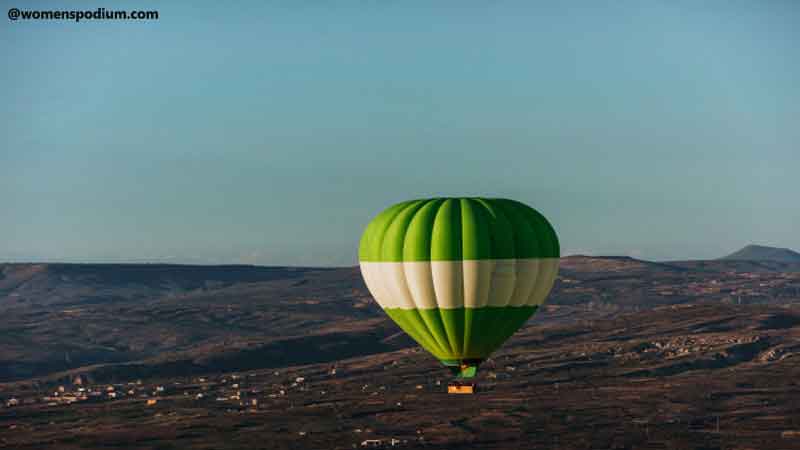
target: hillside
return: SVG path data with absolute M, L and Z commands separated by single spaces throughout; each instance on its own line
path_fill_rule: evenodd
M 101 364 L 147 361 L 157 366 L 166 365 L 177 371 L 174 361 L 188 361 L 178 365 L 204 371 L 222 370 L 218 361 L 227 361 L 228 366 L 241 364 L 244 359 L 257 359 L 266 365 L 290 362 L 306 362 L 308 353 L 317 357 L 320 344 L 318 336 L 336 337 L 337 333 L 351 333 L 352 342 L 370 343 L 376 339 L 356 338 L 362 333 L 379 333 L 381 339 L 397 331 L 385 329 L 388 323 L 379 309 L 369 298 L 357 269 L 312 269 L 229 266 L 61 265 L 9 265 L 4 268 L 5 291 L 0 294 L 0 381 L 27 378 Z M 368 352 L 364 345 L 354 345 L 341 353 Z M 341 356 L 331 342 L 328 358 Z M 278 361 L 262 356 L 286 353 Z M 316 342 L 309 348 L 304 342 Z
M 332 269 L 229 266 L 10 264 L 0 268 L 0 447 L 27 449 L 136 448 L 140 449 L 313 448 L 352 449 L 373 438 L 384 447 L 456 449 L 461 448 L 650 448 L 800 448 L 800 425 L 795 421 L 800 392 L 794 375 L 800 370 L 800 272 L 790 263 L 727 260 L 657 263 L 624 257 L 566 256 L 547 305 L 485 364 L 478 379 L 480 391 L 475 397 L 453 397 L 444 393 L 449 373 L 390 322 L 371 298 L 356 267 Z
M 27 402 L 52 395 L 55 385 L 15 386 L 12 391 L 22 405 L 0 409 L 0 446 L 19 449 L 147 448 L 218 449 L 293 449 L 314 448 L 351 449 L 368 440 L 380 441 L 381 448 L 486 449 L 556 448 L 561 449 L 613 448 L 670 449 L 783 449 L 800 448 L 800 424 L 796 421 L 800 389 L 795 376 L 800 370 L 800 316 L 797 310 L 761 305 L 688 305 L 662 307 L 600 321 L 526 327 L 478 373 L 479 392 L 473 396 L 454 396 L 443 393 L 449 374 L 432 358 L 415 347 L 324 363 L 265 370 L 246 370 L 200 376 L 162 376 L 151 381 L 122 381 L 98 386 L 84 381 L 83 385 L 95 397 L 73 403 Z M 12 393 L 7 386 L 0 396 L 8 399 Z M 76 388 L 65 382 L 67 395 Z
M 747 245 L 741 249 L 722 258 L 722 260 L 753 261 L 765 261 L 785 263 L 800 263 L 800 253 L 794 251 L 786 248 L 780 248 L 756 245 Z
M 10 264 L 0 266 L 3 275 L 0 299 L 0 383 L 41 379 L 58 379 L 78 372 L 98 380 L 118 380 L 135 375 L 139 378 L 262 369 L 292 364 L 309 364 L 415 346 L 373 302 L 356 267 L 332 269 L 232 266 Z M 532 319 L 531 324 L 566 324 L 663 306 L 689 303 L 790 305 L 800 301 L 800 272 L 730 270 L 745 261 L 717 261 L 662 264 L 622 257 L 594 257 L 572 256 L 563 258 L 560 275 L 546 306 Z
M 154 264 L 0 264 L 0 310 L 16 307 L 52 307 L 70 305 L 148 300 L 184 294 L 190 292 L 200 292 L 228 287 L 236 284 L 266 282 L 276 280 L 297 278 L 309 271 L 321 272 L 326 269 L 317 269 L 282 267 L 266 267 L 239 265 L 219 266 L 201 266 Z

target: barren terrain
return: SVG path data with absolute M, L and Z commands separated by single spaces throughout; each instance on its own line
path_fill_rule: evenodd
M 5 265 L 0 283 L 0 400 L 0 447 L 19 449 L 152 448 L 359 448 L 370 445 L 401 448 L 506 448 L 781 449 L 800 448 L 800 274 L 797 265 L 732 261 L 652 263 L 625 258 L 566 257 L 549 305 L 482 367 L 478 378 L 479 392 L 471 397 L 445 394 L 448 372 L 404 336 L 373 303 L 356 269 L 319 269 L 159 266 L 124 266 L 126 274 L 107 266 Z

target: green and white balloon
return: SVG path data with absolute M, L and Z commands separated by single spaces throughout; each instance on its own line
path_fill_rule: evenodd
M 361 271 L 370 292 L 383 309 L 401 328 L 424 348 L 461 377 L 474 377 L 477 366 L 524 324 L 546 299 L 556 278 L 559 261 L 559 243 L 554 229 L 540 213 L 522 203 L 505 199 L 465 198 L 435 198 L 404 202 L 386 209 L 370 222 L 361 239 L 359 254 Z

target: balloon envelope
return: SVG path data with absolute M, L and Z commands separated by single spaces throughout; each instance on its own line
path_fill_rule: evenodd
M 546 299 L 557 276 L 560 250 L 557 237 L 551 225 L 540 213 L 522 203 L 505 199 L 463 198 L 435 198 L 403 202 L 390 207 L 374 218 L 364 231 L 359 248 L 359 262 L 367 287 L 381 307 L 402 329 L 425 349 L 463 378 L 474 376 L 477 366 L 524 324 Z

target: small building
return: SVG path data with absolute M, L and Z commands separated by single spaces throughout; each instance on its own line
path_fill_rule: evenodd
M 379 447 L 383 445 L 383 441 L 379 439 L 369 439 L 362 441 L 360 445 L 363 447 Z
M 474 394 L 475 390 L 475 384 L 449 384 L 448 387 L 448 394 Z

